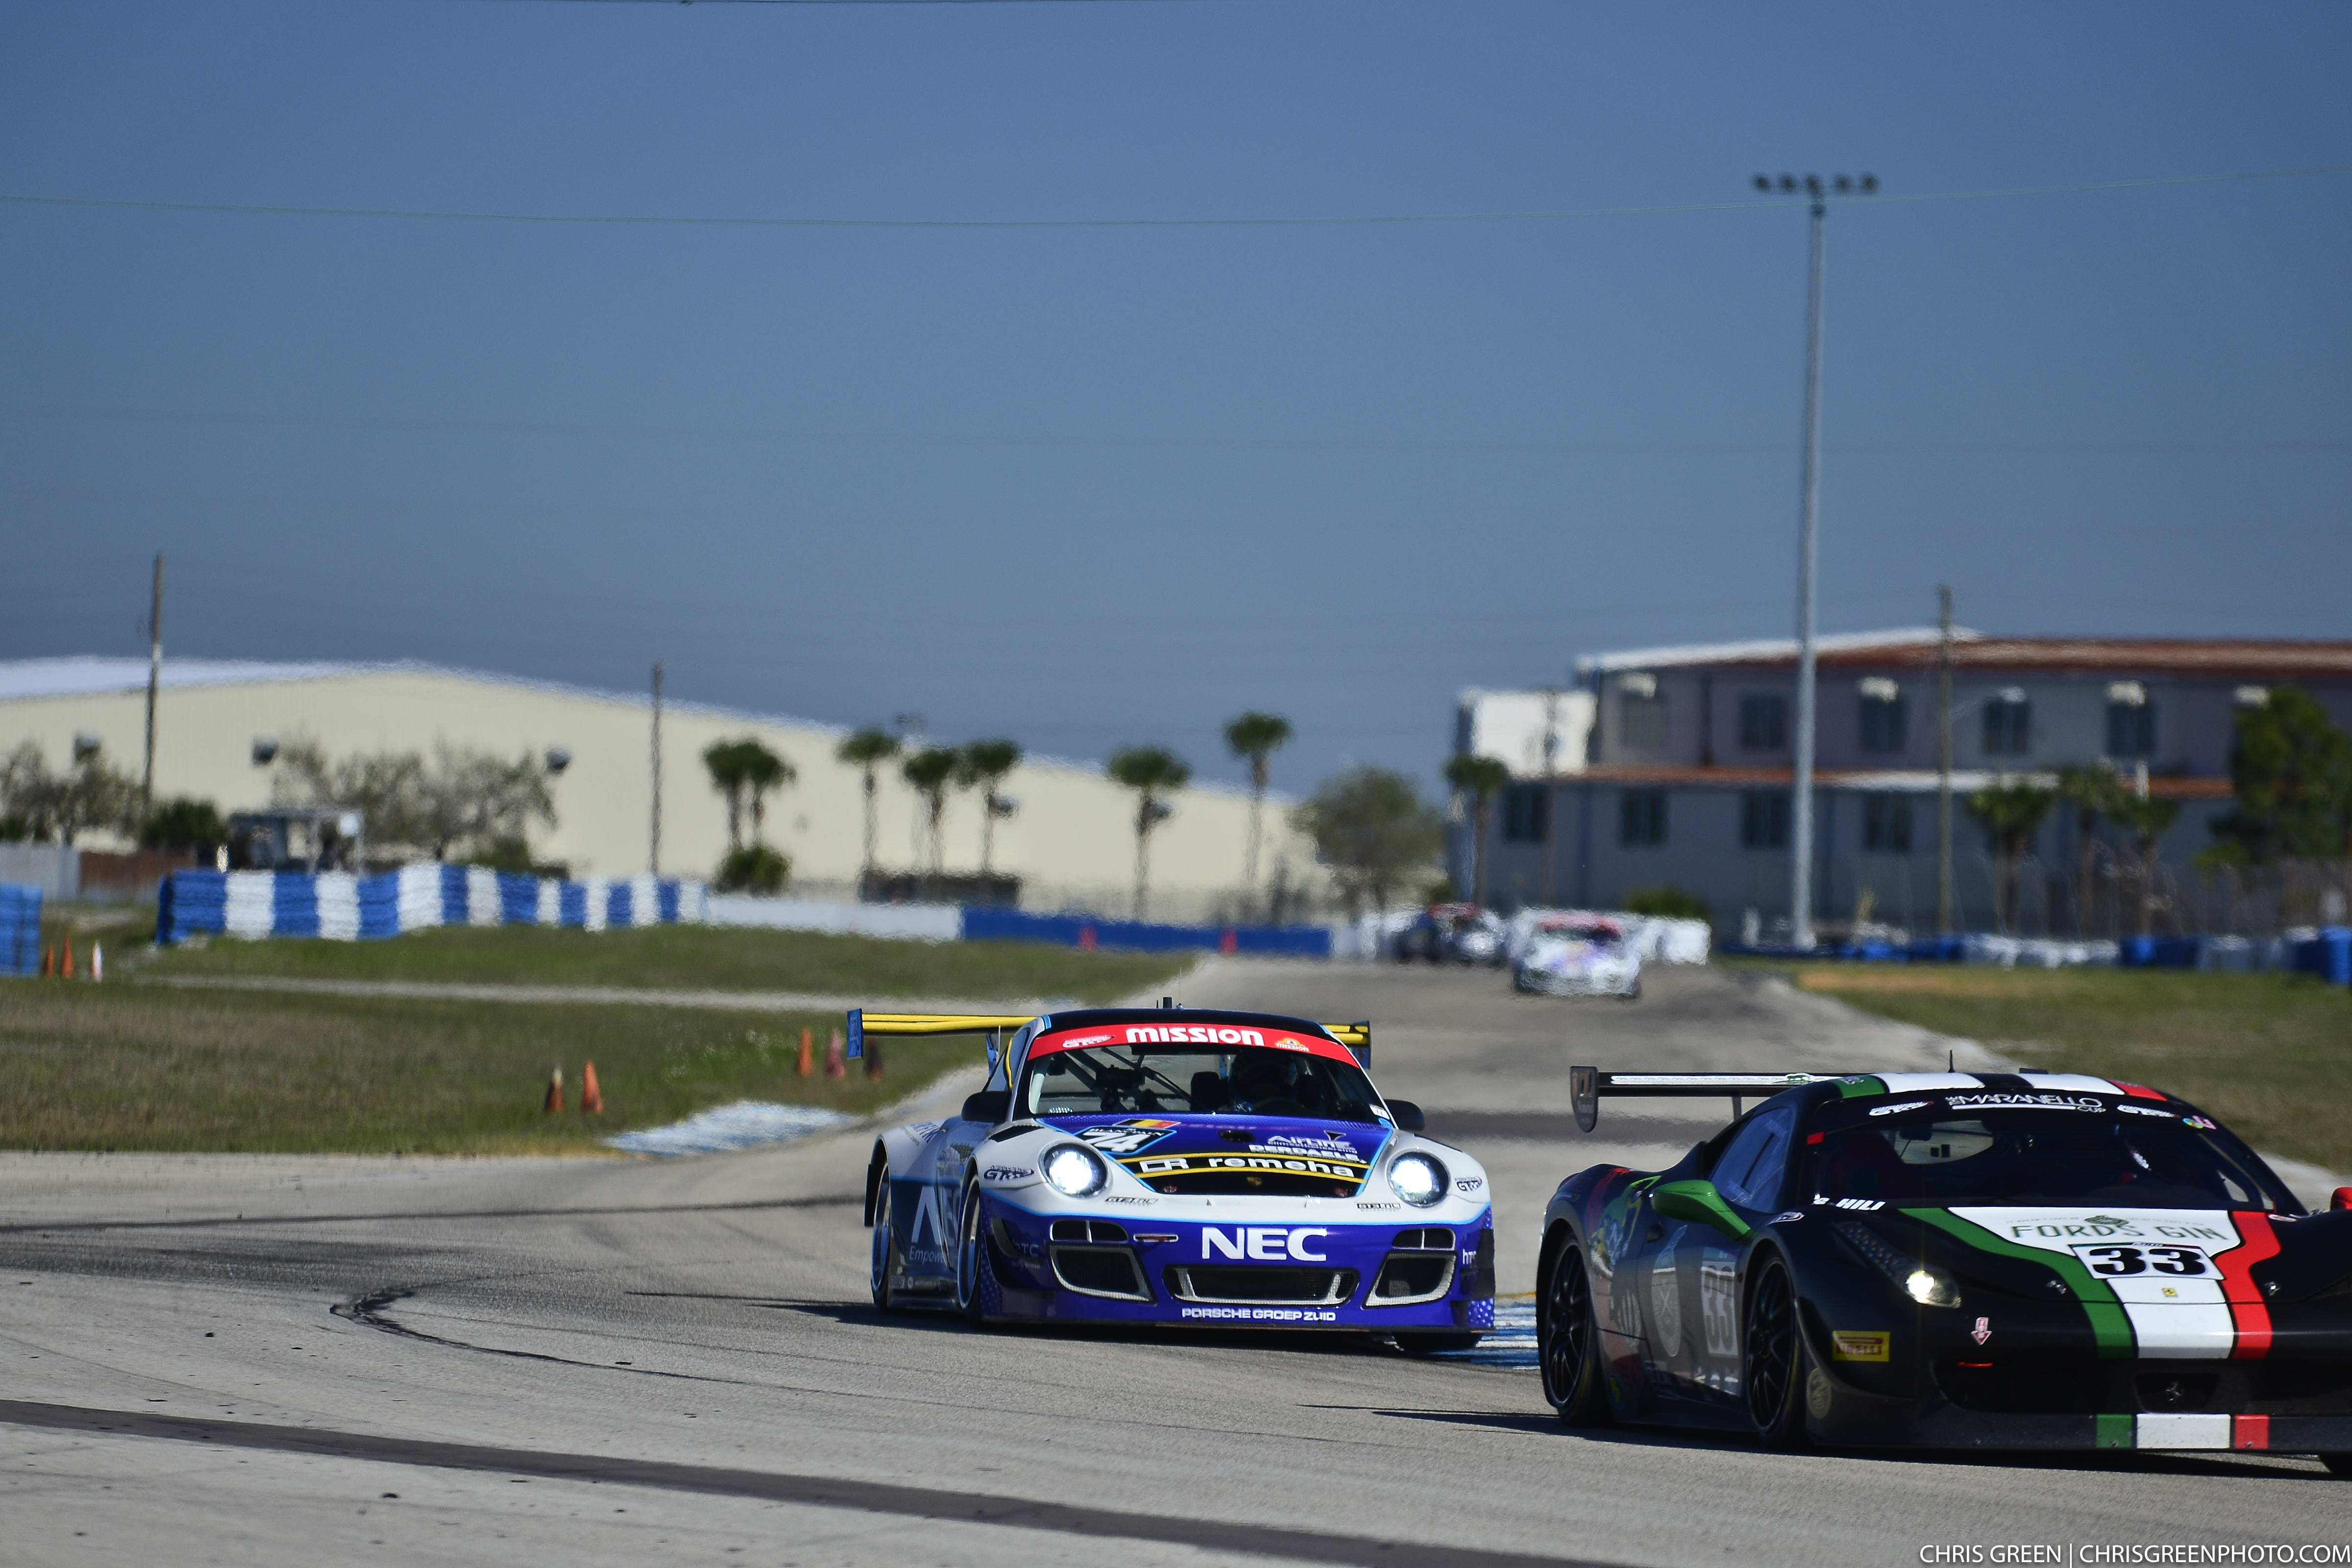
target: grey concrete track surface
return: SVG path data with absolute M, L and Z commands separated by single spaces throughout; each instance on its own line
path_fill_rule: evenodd
M 2246 1457 L 1986 1460 L 1761 1452 L 1742 1444 L 1632 1432 L 1570 1434 L 1549 1418 L 1530 1373 L 1419 1362 L 1355 1341 L 987 1331 L 869 1309 L 857 1197 L 866 1140 L 857 1133 L 756 1153 L 666 1163 L 4 1155 L 0 1169 L 0 1559 L 47 1563 L 1210 1563 L 1256 1557 L 1349 1563 L 1911 1563 L 1925 1542 L 2352 1540 L 2352 1490 L 2305 1460 Z M 1679 1145 L 1691 1126 L 1605 1117 L 1595 1139 L 1482 1139 L 1480 1124 L 1527 1133 L 1564 1106 L 1568 1062 L 1689 1067 L 1926 1065 L 1937 1043 L 1783 991 L 1701 972 L 1659 974 L 1639 1005 L 1518 1000 L 1495 974 L 1220 964 L 1182 982 L 1184 1000 L 1376 1020 L 1376 1072 L 1491 1164 L 1505 1232 L 1526 1232 L 1557 1177 L 1601 1155 Z

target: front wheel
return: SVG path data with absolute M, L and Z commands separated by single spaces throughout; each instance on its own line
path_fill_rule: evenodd
M 1776 1256 L 1764 1265 L 1749 1293 L 1743 1338 L 1743 1384 L 1749 1413 L 1760 1440 L 1767 1447 L 1786 1448 L 1801 1447 L 1806 1436 L 1806 1405 L 1810 1380 L 1823 1375 L 1813 1369 L 1799 1326 L 1796 1297 L 1789 1269 Z
M 1429 1331 L 1425 1332 L 1399 1332 L 1392 1336 L 1399 1350 L 1410 1355 L 1423 1356 L 1441 1352 L 1466 1351 L 1475 1347 L 1485 1336 L 1480 1331 Z
M 985 1320 L 989 1295 L 997 1293 L 989 1255 L 978 1181 L 969 1179 L 964 1186 L 955 1279 L 957 1311 L 970 1322 L 981 1325 Z
M 1538 1360 L 1545 1395 L 1563 1423 L 1575 1427 L 1607 1425 L 1612 1418 L 1606 1394 L 1590 1278 L 1582 1248 L 1570 1241 L 1552 1261 L 1538 1295 Z

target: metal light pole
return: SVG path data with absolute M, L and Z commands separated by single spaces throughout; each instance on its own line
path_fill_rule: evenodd
M 658 878 L 660 873 L 662 819 L 663 754 L 662 746 L 662 706 L 665 668 L 663 660 L 656 660 L 652 666 L 650 757 L 651 799 L 648 869 L 650 875 Z
M 1953 589 L 1948 584 L 1939 585 L 1937 865 L 1937 934 L 1949 934 L 1954 925 L 1952 767 L 1953 763 L 1952 693 L 1953 674 Z
M 1878 187 L 1875 175 L 1798 178 L 1784 174 L 1777 182 L 1759 174 L 1753 181 L 1759 191 L 1794 194 L 1801 188 L 1810 197 L 1810 249 L 1801 512 L 1798 625 L 1799 661 L 1790 841 L 1790 943 L 1800 950 L 1814 946 L 1812 907 L 1813 812 L 1817 686 L 1815 648 L 1820 457 L 1820 393 L 1822 363 L 1826 198 L 1828 192 L 1872 194 Z

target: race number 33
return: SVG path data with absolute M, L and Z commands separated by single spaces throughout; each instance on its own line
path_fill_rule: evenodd
M 2179 1277 L 2201 1276 L 2209 1271 L 2205 1255 L 2197 1248 L 2181 1246 L 2077 1245 L 2073 1249 L 2094 1275 L 2112 1277 L 2130 1276 L 2150 1273 Z

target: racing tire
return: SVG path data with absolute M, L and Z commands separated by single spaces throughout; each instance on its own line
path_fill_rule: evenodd
M 1611 1425 L 1614 1417 L 1607 1398 L 1597 1321 L 1593 1312 L 1590 1276 L 1581 1247 L 1571 1241 L 1552 1259 L 1538 1297 L 1538 1363 L 1545 1396 L 1562 1423 L 1573 1427 Z
M 1802 1447 L 1807 1437 L 1807 1384 L 1814 1373 L 1799 1321 L 1798 1303 L 1790 1270 L 1777 1255 L 1764 1264 L 1748 1293 L 1742 1336 L 1742 1383 L 1750 1417 L 1765 1447 L 1787 1449 Z
M 891 1280 L 899 1271 L 900 1261 L 889 1209 L 891 1203 L 888 1168 L 886 1163 L 879 1170 L 875 1201 L 870 1271 L 870 1288 L 874 1306 L 881 1312 L 893 1312 L 898 1309 Z
M 2352 1479 L 2352 1453 L 2324 1453 L 2316 1456 L 2329 1472 L 2336 1477 Z
M 1440 1352 L 1465 1351 L 1475 1347 L 1485 1337 L 1482 1331 L 1438 1331 L 1398 1332 L 1392 1336 L 1398 1349 L 1408 1355 L 1425 1356 Z
M 984 1232 L 979 1184 L 975 1177 L 968 1179 L 964 1186 L 955 1276 L 955 1306 L 957 1314 L 976 1326 L 986 1322 L 984 1305 L 989 1289 L 996 1284 L 990 1257 L 992 1247 Z

